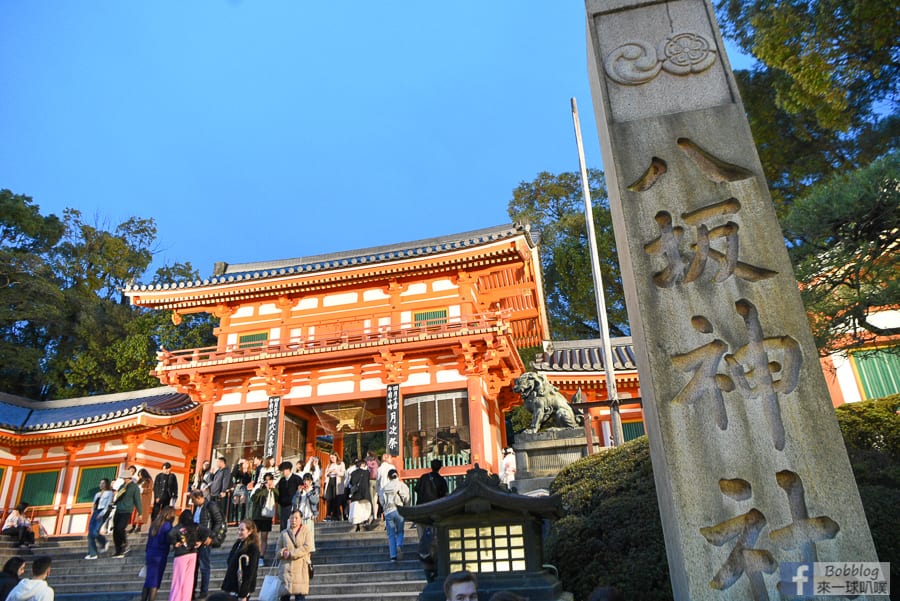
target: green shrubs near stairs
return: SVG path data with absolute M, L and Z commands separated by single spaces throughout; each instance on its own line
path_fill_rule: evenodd
M 576 600 L 584 600 L 597 585 L 613 585 L 621 589 L 629 601 L 661 601 L 671 599 L 671 588 L 652 471 L 647 437 L 643 436 L 602 454 L 587 457 L 565 468 L 552 483 L 550 492 L 561 495 L 565 516 L 557 522 L 547 542 L 547 560 L 558 568 L 565 589 L 574 593 Z M 843 434 L 880 561 L 892 563 L 892 582 L 900 582 L 900 513 L 900 422 L 900 394 L 882 399 L 845 405 L 837 409 L 838 421 Z
M 671 600 L 671 590 L 663 537 L 654 484 L 647 437 L 643 436 L 602 454 L 590 456 L 565 468 L 552 483 L 550 493 L 561 495 L 565 516 L 558 521 L 548 541 L 549 562 L 558 567 L 565 590 L 572 592 L 577 600 L 584 600 L 598 584 L 613 585 L 623 590 L 627 600 Z

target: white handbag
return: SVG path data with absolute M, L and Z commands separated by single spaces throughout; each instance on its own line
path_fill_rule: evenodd
M 269 574 L 265 575 L 259 597 L 259 601 L 279 601 L 282 596 L 287 593 L 278 569 L 279 562 L 277 560 L 272 567 Z

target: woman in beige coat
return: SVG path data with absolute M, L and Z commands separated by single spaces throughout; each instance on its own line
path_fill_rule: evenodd
M 310 583 L 309 576 L 309 566 L 311 562 L 311 554 L 312 543 L 310 529 L 302 525 L 302 514 L 298 511 L 294 511 L 291 515 L 289 522 L 289 527 L 281 532 L 279 545 L 282 569 L 281 574 L 283 583 L 287 594 L 281 596 L 280 601 L 289 601 L 290 596 L 294 595 L 295 599 L 301 601 L 309 592 Z

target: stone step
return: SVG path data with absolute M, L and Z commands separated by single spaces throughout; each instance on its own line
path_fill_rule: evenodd
M 313 557 L 316 573 L 307 599 L 311 601 L 349 600 L 383 601 L 415 601 L 426 584 L 416 554 L 417 536 L 414 526 L 406 529 L 401 561 L 389 562 L 387 538 L 383 523 L 379 523 L 373 530 L 356 532 L 347 522 L 324 523 L 316 524 L 316 552 Z M 29 560 L 39 555 L 50 555 L 54 561 L 50 581 L 55 590 L 57 601 L 139 601 L 143 581 L 137 576 L 143 564 L 146 533 L 134 533 L 127 536 L 131 551 L 123 559 L 115 559 L 106 555 L 97 560 L 83 560 L 88 548 L 85 536 L 67 536 L 51 538 L 30 549 L 15 549 L 10 540 L 0 540 L 0 564 L 15 554 Z M 216 591 L 224 578 L 228 552 L 233 544 L 234 529 L 229 527 L 228 540 L 211 554 L 211 588 Z M 167 570 L 157 597 L 158 601 L 167 601 L 171 578 L 171 565 Z M 271 536 L 265 557 L 269 563 L 275 555 L 279 531 L 277 527 Z M 272 571 L 271 565 L 259 570 L 258 589 L 262 586 L 263 577 Z

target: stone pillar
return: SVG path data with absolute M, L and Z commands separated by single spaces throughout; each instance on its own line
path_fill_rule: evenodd
M 778 599 L 778 565 L 786 561 L 877 561 L 874 548 L 779 227 L 712 8 L 706 0 L 587 0 L 590 76 L 629 315 L 634 340 L 655 477 L 675 598 L 698 600 Z

